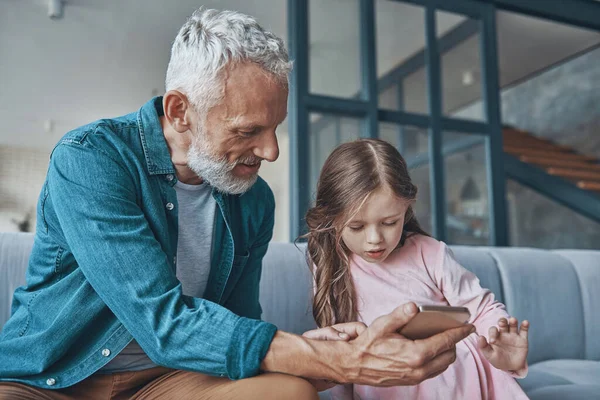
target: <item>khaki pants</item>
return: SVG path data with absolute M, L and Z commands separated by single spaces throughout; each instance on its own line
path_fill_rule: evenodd
M 260 400 L 279 399 L 290 400 L 297 399 L 318 400 L 318 395 L 312 384 L 302 378 L 276 373 L 269 373 L 246 379 L 235 381 L 224 378 L 214 377 L 192 372 L 175 370 L 159 367 L 141 371 L 116 373 L 104 375 L 96 374 L 68 388 L 56 390 L 48 390 L 10 382 L 0 382 L 0 400 L 112 400 L 164 400 L 253 399 Z

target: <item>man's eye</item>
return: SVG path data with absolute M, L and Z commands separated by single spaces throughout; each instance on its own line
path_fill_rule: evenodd
M 255 135 L 257 131 L 255 130 L 252 130 L 248 131 L 239 131 L 239 133 L 243 136 L 247 137 Z

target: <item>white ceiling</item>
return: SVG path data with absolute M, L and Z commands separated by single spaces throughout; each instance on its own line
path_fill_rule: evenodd
M 172 40 L 187 16 L 199 5 L 198 1 L 184 0 L 168 3 L 156 0 L 68 0 L 62 19 L 52 20 L 47 17 L 46 0 L 0 0 L 0 117 L 3 123 L 0 129 L 0 145 L 22 146 L 49 149 L 66 130 L 98 118 L 115 116 L 135 110 L 155 93 L 161 93 Z M 349 96 L 358 92 L 358 12 L 354 2 L 347 0 L 311 0 L 311 15 L 314 23 L 311 31 L 312 85 L 324 91 Z M 501 83 L 508 83 L 599 42 L 600 34 L 510 14 L 500 13 L 498 18 Z M 424 47 L 422 12 L 416 7 L 385 0 L 377 0 L 378 73 L 382 74 Z M 210 8 L 234 9 L 254 15 L 266 28 L 287 39 L 287 0 L 203 0 L 202 4 Z M 451 73 L 443 78 L 456 86 L 457 94 L 450 97 L 459 104 L 467 103 L 472 94 L 459 84 L 464 69 L 473 69 L 472 58 L 477 43 L 461 45 L 447 61 L 447 67 Z M 457 15 L 446 15 L 438 19 L 438 31 L 445 32 L 463 19 Z M 455 71 L 457 79 L 451 77 Z

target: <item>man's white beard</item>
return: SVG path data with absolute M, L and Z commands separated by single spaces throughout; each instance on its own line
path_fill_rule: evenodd
M 261 161 L 259 158 L 252 156 L 236 160 L 230 164 L 225 156 L 217 157 L 213 148 L 209 144 L 206 136 L 199 129 L 194 136 L 190 147 L 187 154 L 188 163 L 188 167 L 193 170 L 196 174 L 216 189 L 221 192 L 229 194 L 241 194 L 252 188 L 258 177 L 257 173 L 248 178 L 244 178 L 234 175 L 233 170 L 239 163 L 254 164 Z

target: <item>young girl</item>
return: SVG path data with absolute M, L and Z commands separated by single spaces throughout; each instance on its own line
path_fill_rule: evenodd
M 311 262 L 316 286 L 313 301 L 313 313 L 319 327 L 359 320 L 368 325 L 376 318 L 407 302 L 414 302 L 419 305 L 447 305 L 468 307 L 477 332 L 458 344 L 456 361 L 444 373 L 415 386 L 401 386 L 385 388 L 356 385 L 337 386 L 332 391 L 333 398 L 384 399 L 528 399 L 513 377 L 523 378 L 527 374 L 528 322 L 524 320 L 519 330 L 517 319 L 508 317 L 504 305 L 496 301 L 492 292 L 481 287 L 476 276 L 458 264 L 445 244 L 432 238 L 421 229 L 412 208 L 418 190 L 411 182 L 405 161 L 393 146 L 381 140 L 362 139 L 338 146 L 325 162 L 318 182 L 316 204 L 307 213 L 308 235 L 308 257 Z

